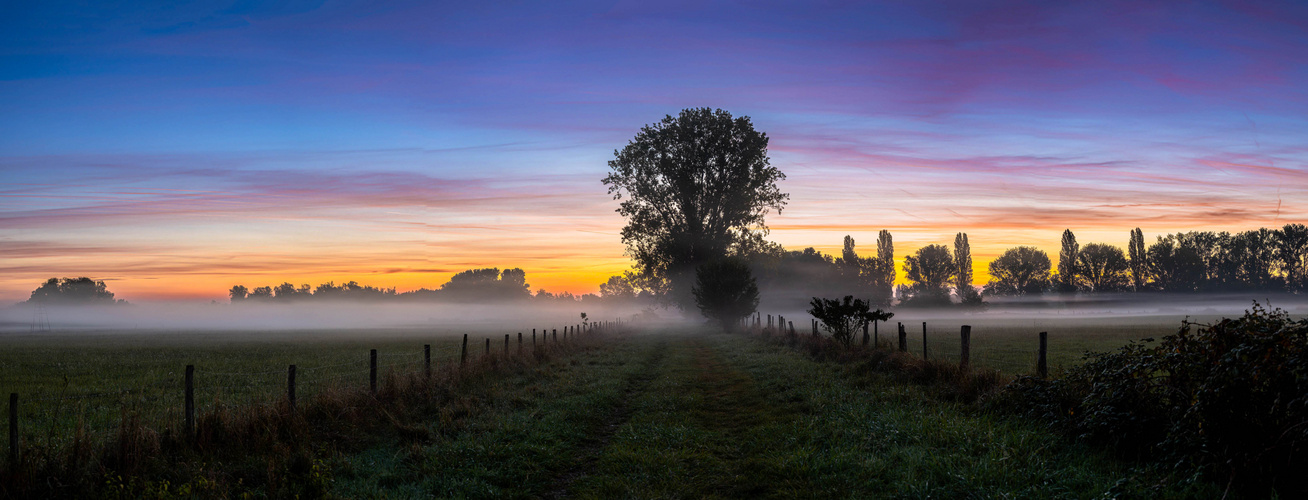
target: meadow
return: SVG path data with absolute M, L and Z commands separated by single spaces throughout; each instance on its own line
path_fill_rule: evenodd
M 747 336 L 715 334 L 701 328 L 682 325 L 609 338 L 578 352 L 562 352 L 537 364 L 514 362 L 469 381 L 458 378 L 418 404 L 387 405 L 406 396 L 367 397 L 368 349 L 377 349 L 379 369 L 387 387 L 411 387 L 423 368 L 423 344 L 431 344 L 433 366 L 457 365 L 462 334 L 416 330 L 305 332 L 92 332 L 9 335 L 0 340 L 0 378 L 5 392 L 20 392 L 23 446 L 51 454 L 88 435 L 107 441 L 125 415 L 139 415 L 142 424 L 163 433 L 176 432 L 182 421 L 182 375 L 185 364 L 194 364 L 197 410 L 201 413 L 260 406 L 284 414 L 286 365 L 297 364 L 297 394 L 302 403 L 349 393 L 357 402 L 332 408 L 358 408 L 357 398 L 377 404 L 383 425 L 347 425 L 311 439 L 293 438 L 300 462 L 312 463 L 311 474 L 259 477 L 256 470 L 291 470 L 287 451 L 252 450 L 239 467 L 200 452 L 183 467 L 145 466 L 140 480 L 119 483 L 123 491 L 176 493 L 179 486 L 211 488 L 222 497 L 246 491 L 273 497 L 299 493 L 341 496 L 604 497 L 631 490 L 648 497 L 954 496 L 971 490 L 1018 497 L 1062 496 L 1089 497 L 1121 488 L 1168 492 L 1158 474 L 1133 468 L 1061 440 L 1036 426 L 980 413 L 963 404 L 940 401 L 923 388 L 809 359 L 802 353 Z M 1178 318 L 1013 320 L 968 317 L 973 329 L 972 364 L 1007 375 L 1033 371 L 1036 331 L 1049 331 L 1051 366 L 1071 366 L 1085 350 L 1109 350 L 1135 339 L 1175 332 Z M 928 318 L 928 350 L 931 358 L 957 358 L 957 320 Z M 470 334 L 469 357 L 480 358 L 489 338 L 494 359 L 504 350 L 504 333 L 485 330 Z M 910 353 L 921 356 L 921 322 L 905 320 Z M 212 477 L 215 460 L 242 471 Z M 890 347 L 894 321 L 881 332 L 882 347 Z
M 91 434 L 116 429 L 124 409 L 152 422 L 181 419 L 184 367 L 195 364 L 195 395 L 198 409 L 273 400 L 285 395 L 288 364 L 297 364 L 297 395 L 304 399 L 324 390 L 344 386 L 362 387 L 369 383 L 369 349 L 378 349 L 379 372 L 413 372 L 423 369 L 423 345 L 430 344 L 433 366 L 459 361 L 461 333 L 412 329 L 297 331 L 164 331 L 152 332 L 104 331 L 13 333 L 0 337 L 0 391 L 20 394 L 21 435 L 27 444 L 56 446 L 80 424 Z M 1079 362 L 1086 351 L 1111 350 L 1129 341 L 1175 333 L 1180 319 L 1166 315 L 1098 320 L 1090 318 L 927 318 L 927 354 L 930 358 L 959 359 L 959 324 L 972 325 L 971 364 L 1010 375 L 1034 373 L 1038 331 L 1050 331 L 1049 362 L 1052 373 Z M 904 318 L 908 351 L 918 356 L 922 354 L 922 322 L 907 314 Z M 503 332 L 475 329 L 470 335 L 470 353 L 483 353 L 485 339 L 492 338 L 493 349 L 503 349 Z M 881 347 L 895 348 L 897 318 L 879 327 Z
M 378 378 L 418 372 L 425 368 L 424 345 L 430 345 L 433 368 L 460 362 L 462 335 L 451 332 L 412 329 L 352 330 L 298 331 L 87 331 L 8 334 L 0 338 L 0 391 L 19 394 L 20 436 L 25 446 L 52 448 L 64 447 L 79 428 L 87 435 L 96 436 L 114 432 L 125 414 L 135 415 L 155 428 L 177 427 L 183 420 L 185 365 L 195 365 L 194 383 L 197 412 L 275 401 L 286 397 L 288 365 L 296 365 L 296 396 L 302 400 L 335 390 L 368 387 L 370 374 L 370 349 L 378 350 Z M 485 340 L 491 338 L 494 351 L 503 351 L 503 333 L 474 329 L 469 336 L 469 354 L 475 359 L 485 353 Z M 526 331 L 525 343 L 531 344 L 531 330 Z

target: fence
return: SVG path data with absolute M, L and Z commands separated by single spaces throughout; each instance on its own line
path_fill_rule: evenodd
M 195 364 L 180 366 L 182 375 L 170 371 L 158 381 L 131 388 L 75 394 L 61 392 L 10 393 L 8 404 L 8 466 L 19 464 L 25 447 L 37 443 L 50 450 L 65 445 L 77 434 L 85 436 L 109 433 L 118 428 L 129 414 L 154 424 L 176 422 L 188 436 L 194 436 L 198 401 L 210 401 L 210 409 L 232 404 L 247 404 L 284 398 L 289 412 L 296 412 L 298 403 L 311 399 L 327 390 L 368 388 L 370 394 L 376 394 L 379 374 L 421 374 L 430 380 L 434 367 L 443 363 L 461 372 L 471 361 L 511 357 L 528 353 L 546 352 L 552 347 L 575 340 L 584 334 L 598 333 L 620 324 L 616 321 L 599 321 L 547 329 L 532 330 L 529 346 L 525 332 L 517 332 L 515 347 L 512 334 L 504 334 L 502 350 L 492 351 L 491 338 L 487 337 L 481 353 L 469 352 L 468 333 L 457 343 L 450 343 L 433 353 L 432 344 L 423 344 L 422 348 L 391 353 L 369 348 L 368 357 L 350 362 L 332 362 L 324 356 L 274 369 L 255 371 L 208 371 Z
M 924 359 L 954 360 L 961 364 L 986 368 L 1013 374 L 1026 374 L 1047 377 L 1051 368 L 1066 367 L 1083 352 L 1070 345 L 1060 352 L 1055 352 L 1058 363 L 1051 362 L 1048 331 L 1032 331 L 1028 333 L 1013 333 L 1011 327 L 1002 333 L 981 331 L 973 332 L 973 325 L 931 326 L 926 322 L 897 322 L 872 322 L 861 332 L 856 333 L 853 343 L 858 347 L 891 349 L 919 355 Z M 819 337 L 823 335 L 821 323 L 812 317 L 807 330 L 797 330 L 793 320 L 781 315 L 756 313 L 742 321 L 743 325 L 756 333 L 767 335 L 787 335 L 797 339 L 801 336 Z

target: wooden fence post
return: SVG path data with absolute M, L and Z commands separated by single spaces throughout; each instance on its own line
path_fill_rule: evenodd
M 377 365 L 377 349 L 370 349 L 370 392 L 375 395 L 376 391 Z
M 490 353 L 490 340 L 489 338 L 485 338 L 485 345 L 484 356 L 488 356 Z
M 962 325 L 960 330 L 961 340 L 961 355 L 960 362 L 961 366 L 966 367 L 969 365 L 970 359 L 970 341 L 971 325 Z
M 466 363 L 467 359 L 467 352 L 468 334 L 465 333 L 463 336 L 461 352 L 460 361 L 461 365 Z
M 519 353 L 521 353 L 523 349 L 523 334 L 522 332 L 518 332 L 518 341 L 517 345 L 518 349 L 517 349 Z
M 924 320 L 922 323 L 922 330 L 923 352 L 923 359 L 928 360 L 927 332 L 927 324 Z
M 18 393 L 11 393 L 9 399 L 9 468 L 12 472 L 18 470 L 19 462 L 19 446 L 18 423 Z
M 1048 377 L 1047 352 L 1047 342 L 1048 332 L 1039 332 L 1039 346 L 1037 362 L 1037 371 L 1039 378 L 1044 379 Z
M 195 436 L 194 403 L 194 365 L 186 365 L 185 374 L 184 425 L 185 433 L 187 439 L 191 439 Z
M 536 329 L 533 329 L 532 340 L 533 344 L 533 351 L 535 351 L 537 347 L 537 334 Z
M 430 344 L 424 344 L 424 373 L 426 378 L 431 378 L 431 348 Z
M 898 350 L 901 352 L 907 352 L 906 332 L 902 323 L 903 322 L 899 322 L 897 326 L 898 328 Z
M 870 341 L 869 330 L 869 326 L 866 322 L 863 326 L 863 331 L 862 346 L 867 347 Z
M 552 329 L 552 333 L 553 341 L 556 345 L 558 342 L 558 333 L 557 329 Z
M 296 365 L 292 364 L 288 366 L 287 379 L 287 390 L 288 406 L 291 413 L 294 414 L 296 410 L 296 392 L 295 388 L 296 380 Z

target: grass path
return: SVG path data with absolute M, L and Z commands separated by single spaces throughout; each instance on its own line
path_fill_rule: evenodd
M 570 498 L 1088 498 L 1129 493 L 1157 498 L 1194 496 L 1196 492 L 1172 492 L 1157 480 L 1080 447 L 1071 446 L 1031 425 L 982 414 L 967 407 L 930 400 L 920 389 L 848 372 L 848 367 L 814 362 L 796 352 L 747 338 L 699 333 L 657 333 L 614 340 L 607 346 L 494 382 L 465 417 L 433 426 L 434 441 L 376 448 L 335 461 L 334 494 L 347 497 Z

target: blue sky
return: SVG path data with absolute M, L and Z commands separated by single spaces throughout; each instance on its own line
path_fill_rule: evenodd
M 978 268 L 1006 247 L 1023 244 L 1052 247 L 1065 227 L 1083 239 L 1123 245 L 1130 227 L 1152 235 L 1192 229 L 1233 230 L 1305 221 L 1308 194 L 1308 5 L 1291 2 L 801 2 L 791 3 L 669 2 L 449 3 L 431 2 L 219 2 L 106 5 L 41 2 L 0 6 L 0 298 L 20 300 L 47 276 L 103 277 L 126 298 L 219 298 L 227 286 L 353 280 L 404 289 L 438 285 L 453 272 L 473 266 L 524 267 L 534 285 L 583 293 L 628 265 L 616 234 L 623 223 L 600 183 L 608 158 L 644 125 L 686 107 L 709 106 L 748 116 L 771 137 L 772 162 L 788 174 L 792 205 L 770 220 L 774 239 L 789 247 L 837 248 L 846 233 L 869 244 L 882 227 L 895 233 L 900 253 L 968 231 Z

